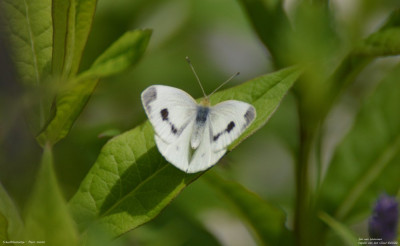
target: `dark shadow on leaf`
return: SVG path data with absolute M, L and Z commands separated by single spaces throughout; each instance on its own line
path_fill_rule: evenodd
M 176 196 L 177 186 L 186 186 L 192 182 L 201 175 L 201 173 L 193 174 L 188 174 L 183 172 L 167 162 L 160 154 L 157 148 L 154 147 L 149 150 L 147 154 L 142 156 L 136 160 L 132 160 L 132 164 L 120 177 L 119 181 L 115 183 L 100 209 L 100 218 L 106 216 L 123 212 L 127 212 L 131 217 L 146 215 L 153 218 L 166 204 L 170 202 L 170 198 Z M 153 163 L 149 163 L 150 158 Z M 159 164 L 154 165 L 155 161 Z

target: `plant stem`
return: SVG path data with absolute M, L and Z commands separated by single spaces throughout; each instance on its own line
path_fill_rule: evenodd
M 296 237 L 296 241 L 298 246 L 310 246 L 309 241 L 310 241 L 309 234 L 311 228 L 313 227 L 311 219 L 310 202 L 310 186 L 309 179 L 310 157 L 312 150 L 314 136 L 315 132 L 314 129 L 316 129 L 314 124 L 309 124 L 311 121 L 307 121 L 307 117 L 300 111 L 300 141 L 297 165 L 296 168 L 296 199 L 295 216 L 294 229 Z

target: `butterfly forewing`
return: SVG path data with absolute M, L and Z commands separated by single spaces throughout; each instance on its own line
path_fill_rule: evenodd
M 247 103 L 239 101 L 233 100 L 229 100 L 220 103 L 212 107 L 210 111 L 210 127 L 212 133 L 209 140 L 213 150 L 218 151 L 224 149 L 242 134 L 245 129 L 252 123 L 256 116 L 256 112 L 254 107 Z
M 167 86 L 158 85 L 149 87 L 144 91 L 142 93 L 142 102 L 149 119 L 153 126 L 156 134 L 166 143 L 171 143 L 177 140 L 186 128 L 195 117 L 197 104 L 191 96 L 182 90 Z

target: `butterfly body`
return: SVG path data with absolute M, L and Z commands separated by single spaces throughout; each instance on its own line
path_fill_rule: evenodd
M 252 123 L 256 116 L 255 108 L 251 105 L 244 102 L 233 100 L 224 101 L 214 106 L 210 106 L 207 98 L 198 104 L 190 95 L 179 89 L 167 86 L 159 85 L 152 85 L 142 92 L 142 102 L 147 115 L 155 131 L 155 140 L 160 153 L 172 164 L 183 171 L 189 173 L 193 173 L 205 170 L 213 165 L 226 153 L 228 145 L 238 138 L 243 131 Z
M 209 107 L 205 106 L 197 106 L 195 123 L 193 127 L 193 130 L 191 138 L 191 145 L 192 149 L 196 149 L 198 147 L 203 136 L 204 135 L 205 125 L 209 116 Z

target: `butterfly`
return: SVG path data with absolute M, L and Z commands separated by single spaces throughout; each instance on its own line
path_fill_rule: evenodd
M 227 151 L 227 147 L 245 131 L 255 119 L 256 115 L 256 109 L 250 104 L 235 100 L 226 100 L 211 107 L 207 96 L 198 104 L 189 94 L 182 90 L 173 87 L 162 85 L 152 85 L 144 90 L 141 95 L 142 104 L 155 132 L 155 140 L 158 150 L 165 158 L 169 162 L 179 169 L 187 173 L 194 173 L 206 170 L 217 163 Z M 204 91 L 191 63 L 187 58 L 188 61 L 204 93 Z M 234 75 L 219 87 L 217 89 L 234 77 Z

